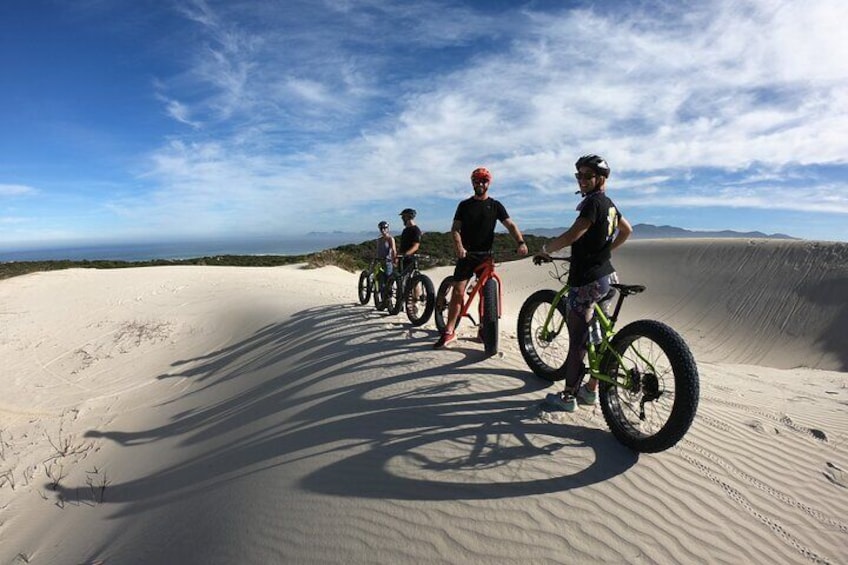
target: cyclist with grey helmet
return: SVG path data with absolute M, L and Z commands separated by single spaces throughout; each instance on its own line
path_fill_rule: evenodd
M 393 273 L 393 267 L 397 254 L 397 250 L 394 237 L 390 234 L 388 221 L 379 221 L 378 226 L 380 234 L 376 241 L 376 252 L 375 256 L 376 260 L 383 261 L 385 265 L 385 272 L 381 275 L 380 288 L 385 289 L 387 284 L 388 278 Z M 385 296 L 380 299 L 385 301 Z

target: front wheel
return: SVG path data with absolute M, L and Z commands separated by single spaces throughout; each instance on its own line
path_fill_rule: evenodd
M 526 299 L 519 312 L 517 328 L 519 347 L 524 360 L 533 372 L 541 378 L 552 382 L 561 380 L 565 377 L 564 367 L 569 348 L 569 337 L 566 321 L 567 311 L 565 301 L 561 299 L 554 308 L 553 304 L 557 294 L 552 290 L 539 290 Z
M 607 351 L 601 365 L 603 373 L 615 379 L 615 385 L 601 381 L 599 399 L 605 420 L 614 436 L 623 444 L 639 452 L 659 452 L 674 446 L 690 428 L 696 413 L 699 400 L 699 375 L 694 357 L 682 337 L 666 324 L 651 320 L 640 320 L 629 324 L 617 332 L 611 343 L 612 351 Z
M 368 303 L 370 298 L 372 286 L 372 280 L 370 272 L 367 270 L 363 270 L 359 276 L 358 287 L 358 297 L 360 304 L 364 305 Z
M 402 296 L 403 278 L 394 272 L 390 277 L 386 288 L 387 296 L 386 307 L 389 314 L 394 315 L 398 314 L 402 307 L 403 301 Z
M 385 274 L 378 274 L 373 277 L 374 283 L 372 292 L 374 305 L 376 310 L 379 311 L 385 310 L 386 306 L 385 298 L 387 282 Z
M 448 276 L 442 281 L 436 294 L 434 310 L 436 328 L 443 333 L 447 323 L 449 307 L 455 279 L 453 276 Z M 456 319 L 455 328 L 460 325 L 460 319 Z
M 498 352 L 499 340 L 498 320 L 499 318 L 499 293 L 498 282 L 493 278 L 489 278 L 485 283 L 482 290 L 482 297 L 483 311 L 481 316 L 480 331 L 485 350 L 488 355 L 494 355 Z
M 433 282 L 428 276 L 421 274 L 417 274 L 411 278 L 404 292 L 403 303 L 408 317 L 413 326 L 420 326 L 424 324 L 428 321 L 434 310 L 436 298 Z

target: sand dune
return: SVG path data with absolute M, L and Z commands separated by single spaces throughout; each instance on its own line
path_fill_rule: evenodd
M 551 416 L 538 411 L 547 387 L 525 367 L 515 342 L 515 319 L 522 301 L 536 289 L 554 285 L 545 269 L 526 260 L 499 266 L 506 292 L 501 355 L 486 359 L 466 326 L 456 349 L 434 352 L 435 327 L 411 328 L 402 316 L 387 316 L 355 303 L 356 276 L 337 269 L 165 267 L 108 271 L 76 270 L 34 274 L 0 282 L 0 431 L 0 563 L 513 563 L 848 562 L 848 361 L 847 350 L 848 245 L 804 242 L 688 240 L 629 242 L 614 259 L 623 282 L 646 284 L 649 291 L 628 300 L 622 319 L 660 318 L 679 330 L 694 349 L 701 374 L 701 404 L 694 425 L 682 442 L 667 452 L 649 456 L 631 453 L 608 433 L 598 408 Z M 450 269 L 428 272 L 437 283 Z

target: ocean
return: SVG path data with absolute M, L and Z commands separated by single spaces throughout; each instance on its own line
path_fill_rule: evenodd
M 133 262 L 160 259 L 172 260 L 224 255 L 297 255 L 311 253 L 350 243 L 360 243 L 369 239 L 367 234 L 338 233 L 340 234 L 319 234 L 296 238 L 271 238 L 161 242 L 151 243 L 124 243 L 112 245 L 98 245 L 67 247 L 57 246 L 16 250 L 8 250 L 0 248 L 0 262 L 23 261 L 70 260 L 74 261 L 89 260 L 117 260 Z

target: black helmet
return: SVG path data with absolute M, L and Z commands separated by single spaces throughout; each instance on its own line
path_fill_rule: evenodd
M 589 154 L 580 157 L 576 162 L 575 166 L 578 171 L 582 167 L 588 167 L 594 170 L 598 174 L 608 179 L 610 172 L 610 168 L 605 159 L 598 155 L 593 154 Z
M 378 223 L 378 229 L 382 231 L 383 229 L 387 230 L 389 229 L 389 225 L 388 222 L 384 221 L 382 221 Z
M 412 219 L 416 218 L 417 211 L 411 208 L 406 208 L 398 215 L 403 216 L 408 216 Z

